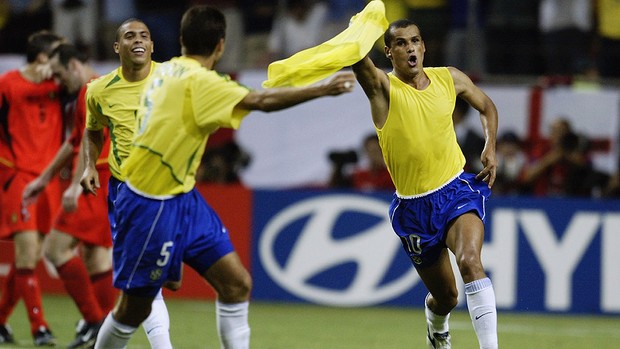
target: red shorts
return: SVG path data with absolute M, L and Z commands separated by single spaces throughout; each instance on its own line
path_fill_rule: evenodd
M 65 211 L 61 208 L 54 223 L 54 229 L 74 237 L 85 244 L 106 247 L 112 247 L 112 239 L 107 210 L 107 201 L 108 183 L 110 176 L 110 171 L 99 169 L 100 188 L 96 196 L 89 194 L 83 194 L 79 196 L 77 210 L 73 212 L 69 213 Z
M 0 212 L 3 226 L 5 227 L 0 228 L 0 238 L 10 238 L 15 232 L 33 230 L 46 234 L 50 231 L 52 220 L 60 208 L 61 190 L 60 181 L 56 178 L 50 182 L 39 196 L 35 203 L 25 208 L 22 207 L 22 196 L 25 186 L 37 177 L 35 175 L 19 171 L 15 171 L 12 175 L 5 177 L 2 189 L 2 194 L 0 198 Z

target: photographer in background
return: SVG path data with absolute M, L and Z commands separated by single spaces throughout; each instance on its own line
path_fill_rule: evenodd
M 394 191 L 395 188 L 385 164 L 376 134 L 372 133 L 364 138 L 363 146 L 364 154 L 367 159 L 367 164 L 363 167 L 357 165 L 358 161 L 358 156 L 356 150 L 350 150 L 342 152 L 334 151 L 329 154 L 329 158 L 332 164 L 332 173 L 329 184 L 329 188 L 351 188 L 364 191 L 370 191 L 385 190 Z M 356 165 L 351 173 L 347 173 L 348 165 Z

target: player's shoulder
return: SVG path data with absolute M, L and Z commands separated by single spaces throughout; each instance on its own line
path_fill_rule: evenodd
M 106 74 L 92 80 L 88 84 L 88 88 L 89 92 L 99 91 L 104 89 L 114 83 L 122 80 L 117 68 L 114 70 Z

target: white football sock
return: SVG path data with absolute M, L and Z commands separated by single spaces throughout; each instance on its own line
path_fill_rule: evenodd
M 446 315 L 440 315 L 433 313 L 430 309 L 427 304 L 427 300 L 430 295 L 429 293 L 425 299 L 425 314 L 427 322 L 431 327 L 431 330 L 435 333 L 444 333 L 449 331 L 449 322 L 450 312 Z
M 137 328 L 119 323 L 113 317 L 111 312 L 105 319 L 99 331 L 94 348 L 97 349 L 125 349 L 134 332 L 135 332 Z
M 494 349 L 498 348 L 497 326 L 497 314 L 495 296 L 492 284 L 490 278 L 485 278 L 465 284 L 465 290 L 469 312 L 481 349 Z
M 217 326 L 220 339 L 221 349 L 248 349 L 250 342 L 250 328 L 248 322 L 248 314 L 249 302 L 246 302 L 230 304 L 223 303 L 216 301 Z
M 153 301 L 151 312 L 147 319 L 145 319 L 142 325 L 149 341 L 152 349 L 172 349 L 172 344 L 171 344 L 169 328 L 170 328 L 170 323 L 168 311 L 162 295 L 162 291 L 161 288 Z

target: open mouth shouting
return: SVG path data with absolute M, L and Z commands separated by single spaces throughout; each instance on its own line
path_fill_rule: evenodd
M 413 55 L 410 55 L 408 58 L 408 63 L 410 67 L 415 67 L 417 64 L 417 56 Z

